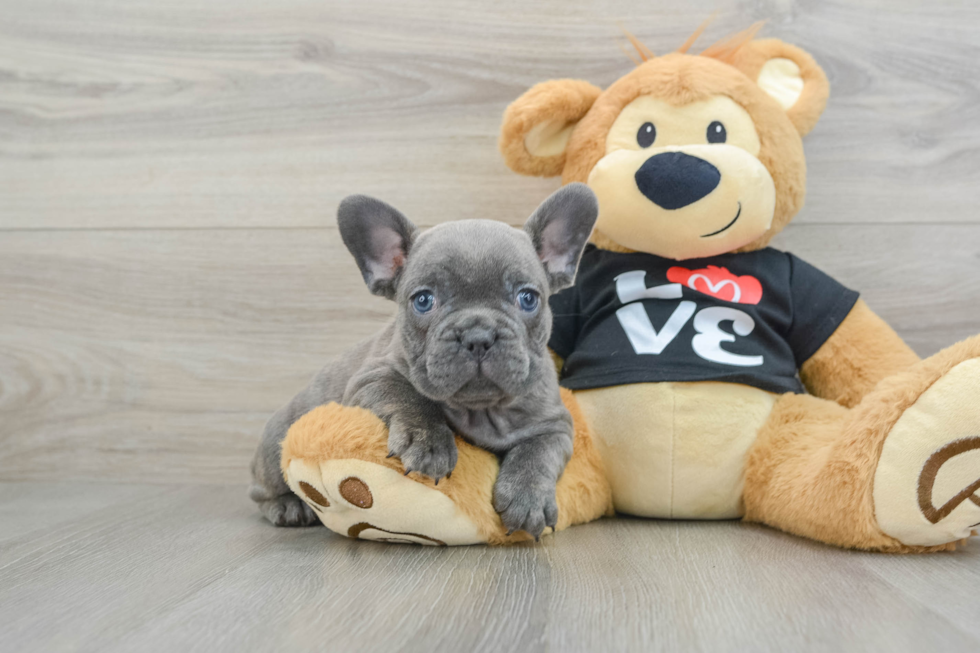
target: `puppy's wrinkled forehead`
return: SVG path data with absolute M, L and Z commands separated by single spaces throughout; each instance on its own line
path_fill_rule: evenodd
M 452 289 L 456 292 L 470 294 L 499 289 L 503 286 L 530 283 L 545 287 L 548 280 L 529 237 L 525 232 L 501 222 L 489 220 L 466 220 L 439 225 L 424 232 L 416 239 L 407 263 L 401 290 L 409 293 L 418 285 L 435 283 Z

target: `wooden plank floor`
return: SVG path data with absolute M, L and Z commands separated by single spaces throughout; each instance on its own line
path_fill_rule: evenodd
M 517 650 L 980 650 L 980 542 L 947 556 L 893 557 L 842 552 L 755 526 L 612 519 L 566 531 L 535 546 L 433 550 L 343 540 L 321 529 L 277 530 L 262 522 L 244 495 L 248 462 L 264 422 L 323 362 L 387 320 L 391 305 L 368 295 L 331 222 L 336 203 L 347 193 L 366 192 L 389 200 L 423 226 L 463 217 L 522 221 L 558 181 L 518 177 L 505 168 L 495 147 L 500 116 L 505 105 L 538 80 L 576 76 L 606 86 L 632 66 L 617 46 L 623 24 L 658 53 L 674 49 L 712 10 L 720 11 L 704 42 L 766 18 L 766 34 L 804 46 L 826 68 L 833 90 L 828 110 L 806 142 L 809 176 L 807 206 L 776 242 L 855 288 L 923 356 L 980 331 L 980 120 L 980 5 L 973 0 L 698 0 L 682 3 L 660 0 L 444 0 L 348 2 L 343 0 L 0 0 L 0 651 Z
M 321 529 L 276 529 L 261 521 L 238 486 L 72 484 L 27 482 L 0 485 L 4 528 L 0 542 L 0 645 L 8 651 L 263 651 L 280 650 L 645 651 L 772 651 L 803 650 L 976 651 L 980 641 L 976 591 L 980 578 L 980 547 L 973 545 L 955 553 L 931 556 L 888 556 L 841 551 L 756 526 L 732 522 L 704 523 L 615 518 L 545 537 L 540 545 L 439 549 L 348 540 Z

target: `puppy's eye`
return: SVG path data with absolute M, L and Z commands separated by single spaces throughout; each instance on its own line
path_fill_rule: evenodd
M 412 296 L 412 305 L 416 312 L 420 314 L 424 314 L 430 311 L 434 307 L 435 299 L 433 293 L 426 291 L 421 291 Z
M 714 121 L 708 126 L 706 135 L 708 143 L 724 143 L 727 139 L 727 133 L 726 129 L 722 123 L 718 121 Z
M 640 147 L 646 148 L 653 144 L 656 138 L 656 127 L 651 123 L 646 121 L 639 129 L 637 133 L 637 142 Z
M 517 303 L 521 310 L 529 313 L 534 311 L 538 307 L 539 301 L 539 294 L 532 290 L 521 290 L 517 296 Z

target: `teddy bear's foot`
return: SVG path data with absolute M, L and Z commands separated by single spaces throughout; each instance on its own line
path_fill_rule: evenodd
M 957 364 L 921 393 L 891 428 L 884 442 L 875 475 L 873 493 L 875 517 L 882 531 L 905 545 L 922 546 L 942 545 L 969 537 L 980 524 L 980 358 L 972 358 Z
M 493 490 L 499 467 L 497 457 L 457 437 L 458 461 L 451 475 L 437 484 L 429 477 L 407 472 L 401 460 L 388 454 L 388 432 L 383 422 L 367 410 L 333 403 L 315 408 L 293 424 L 282 444 L 281 466 L 287 484 L 331 531 L 353 538 L 432 545 L 509 544 L 533 539 L 524 531 L 508 533 L 492 504 Z M 576 429 L 573 454 L 556 488 L 558 515 L 553 532 L 612 513 L 611 493 L 599 455 L 593 444 L 591 432 L 571 392 L 562 390 L 562 396 L 574 419 Z
M 358 459 L 337 459 L 318 462 L 298 458 L 290 461 L 284 472 L 288 485 L 316 514 L 324 525 L 332 531 L 356 539 L 441 546 L 473 544 L 485 542 L 474 523 L 460 511 L 449 497 L 388 467 Z
M 950 551 L 980 526 L 980 336 L 974 336 L 885 379 L 851 410 L 833 402 L 808 395 L 784 395 L 779 398 L 749 457 L 746 467 L 744 497 L 747 519 L 838 546 L 884 552 Z

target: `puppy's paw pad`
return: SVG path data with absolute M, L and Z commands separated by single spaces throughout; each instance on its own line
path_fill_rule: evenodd
M 494 506 L 500 515 L 501 520 L 507 532 L 524 531 L 536 539 L 540 537 L 546 527 L 551 527 L 553 531 L 559 519 L 554 487 L 542 487 L 529 483 L 512 482 L 506 481 L 501 484 L 499 480 L 494 492 Z
M 389 446 L 392 452 L 399 456 L 407 473 L 415 472 L 437 480 L 449 475 L 455 467 L 458 459 L 458 453 L 453 432 L 446 424 L 424 429 L 393 427 L 394 435 L 389 438 Z M 409 443 L 401 446 L 405 442 Z
M 287 494 L 262 503 L 260 507 L 263 513 L 270 522 L 276 526 L 283 527 L 296 527 L 311 526 L 319 523 L 316 514 L 298 497 L 294 494 Z

